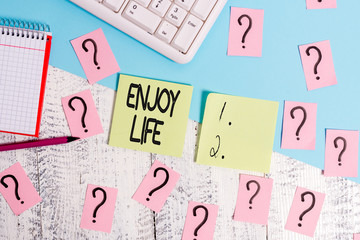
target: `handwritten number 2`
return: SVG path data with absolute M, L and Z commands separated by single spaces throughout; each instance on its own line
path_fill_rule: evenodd
M 220 136 L 218 135 L 216 135 L 216 138 L 218 138 L 218 145 L 216 150 L 216 152 L 214 147 L 213 146 L 210 150 L 210 157 L 214 157 L 215 155 L 215 158 L 217 153 L 218 153 L 220 146 Z

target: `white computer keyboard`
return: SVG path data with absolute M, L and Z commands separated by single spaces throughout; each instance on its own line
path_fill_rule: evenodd
M 69 0 L 122 31 L 174 61 L 180 63 L 187 63 L 192 59 L 227 1 L 228 0 Z

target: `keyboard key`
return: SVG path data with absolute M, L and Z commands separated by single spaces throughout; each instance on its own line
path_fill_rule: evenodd
M 184 23 L 176 35 L 172 43 L 174 47 L 182 52 L 187 52 L 190 46 L 197 35 L 203 24 L 203 22 L 198 18 L 190 14 L 189 14 L 187 18 L 185 19 Z
M 145 7 L 149 7 L 148 6 L 151 1 L 152 0 L 137 0 L 138 3 Z
M 177 28 L 173 25 L 166 21 L 163 21 L 157 31 L 155 35 L 162 40 L 168 43 L 170 43 L 174 36 L 177 30 Z
M 218 0 L 197 0 L 194 6 L 191 10 L 191 13 L 198 17 L 202 20 L 205 20 L 208 16 L 217 1 Z
M 178 27 L 180 26 L 187 14 L 187 11 L 180 7 L 174 4 L 173 4 L 170 9 L 166 16 L 166 19 L 171 23 Z
M 133 1 L 131 1 L 128 5 L 123 13 L 123 16 L 130 21 L 134 23 L 145 30 L 150 33 L 154 33 L 159 24 L 160 24 L 161 18 L 139 4 Z
M 124 2 L 124 0 L 104 0 L 103 3 L 105 6 L 109 8 L 115 12 L 119 12 L 119 11 L 121 7 Z
M 175 0 L 175 3 L 182 7 L 186 10 L 189 11 L 192 6 L 195 0 Z
M 171 1 L 169 0 L 153 0 L 149 7 L 149 9 L 153 11 L 155 13 L 163 17 L 169 8 L 171 4 Z

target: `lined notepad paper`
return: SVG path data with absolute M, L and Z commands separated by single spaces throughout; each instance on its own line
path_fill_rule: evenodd
M 38 135 L 43 97 L 48 59 L 48 54 L 46 54 L 49 49 L 49 39 L 47 33 L 40 31 L 34 31 L 18 28 L 6 26 L 0 26 L 0 130 L 7 132 L 16 133 L 34 136 Z

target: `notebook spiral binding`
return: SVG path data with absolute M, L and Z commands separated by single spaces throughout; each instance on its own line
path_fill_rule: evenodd
M 3 35 L 10 35 L 24 38 L 25 36 L 26 38 L 39 39 L 44 40 L 46 35 L 45 32 L 50 32 L 50 28 L 49 25 L 40 23 L 26 21 L 8 18 L 4 18 L 0 17 L 0 33 Z

